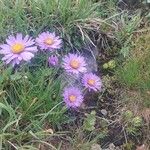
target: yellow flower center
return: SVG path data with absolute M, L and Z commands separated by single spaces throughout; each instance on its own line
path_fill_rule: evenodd
M 76 96 L 72 95 L 70 95 L 69 98 L 70 101 L 73 102 L 76 100 Z
M 75 69 L 79 68 L 80 64 L 77 60 L 73 60 L 70 62 L 70 66 Z
M 89 79 L 88 82 L 89 85 L 93 86 L 95 84 L 95 80 L 91 79 Z
M 43 42 L 48 45 L 52 45 L 54 42 L 55 41 L 51 38 L 48 38 Z
M 25 46 L 24 45 L 20 43 L 17 43 L 15 44 L 11 47 L 12 51 L 12 52 L 18 54 L 16 53 L 20 53 L 24 50 Z

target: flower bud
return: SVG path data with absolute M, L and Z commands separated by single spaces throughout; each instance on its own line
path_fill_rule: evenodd
M 58 61 L 59 61 L 57 56 L 55 55 L 53 55 L 49 57 L 48 60 L 49 66 L 57 66 L 58 65 Z

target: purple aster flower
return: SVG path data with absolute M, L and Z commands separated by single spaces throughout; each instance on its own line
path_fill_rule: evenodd
M 51 51 L 55 49 L 60 49 L 61 47 L 62 39 L 61 41 L 60 37 L 55 35 L 55 33 L 51 33 L 47 31 L 48 32 L 44 32 L 39 35 L 36 39 L 36 42 L 39 47 L 43 50 L 50 50 Z
M 70 107 L 74 108 L 78 108 L 82 103 L 83 101 L 83 97 L 81 92 L 78 88 L 74 87 L 67 87 L 69 88 L 65 88 L 63 95 L 64 101 L 66 104 L 66 106 L 70 108 Z
M 57 56 L 55 55 L 53 55 L 48 58 L 48 62 L 50 66 L 57 66 L 58 65 L 58 61 L 59 61 Z
M 100 78 L 96 75 L 92 73 L 87 73 L 83 75 L 82 82 L 85 87 L 89 89 L 89 91 L 93 90 L 96 91 L 100 90 L 102 86 L 102 83 Z
M 85 58 L 76 54 L 69 54 L 63 58 L 63 68 L 69 73 L 79 74 L 80 73 L 86 72 L 87 68 L 86 70 L 86 63 L 84 59 Z
M 33 39 L 27 35 L 24 38 L 23 35 L 21 33 L 17 33 L 19 34 L 16 34 L 16 36 L 12 36 L 12 35 L 7 38 L 6 40 L 6 44 L 4 44 L 0 45 L 0 54 L 2 54 L 5 56 L 1 59 L 7 64 L 12 64 L 14 66 L 16 64 L 18 64 L 23 61 L 29 61 L 33 56 L 34 58 L 34 53 L 38 51 L 37 46 L 34 46 L 35 43 Z

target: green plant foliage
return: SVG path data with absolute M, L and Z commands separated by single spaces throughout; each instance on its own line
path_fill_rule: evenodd
M 131 39 L 132 41 L 133 32 L 136 31 L 141 21 L 140 12 L 136 13 L 137 14 L 132 15 L 129 17 L 128 11 L 127 13 L 123 13 L 120 17 L 121 17 L 120 20 L 120 25 L 122 26 L 119 31 L 116 32 L 116 37 L 121 46 L 120 52 L 123 56 L 124 57 L 128 57 L 130 53 L 131 48 L 132 50 L 132 46 Z
M 1 117 L 0 122 L 1 122 L 0 127 L 1 131 L 0 135 L 2 139 L 1 144 L 7 145 L 7 140 L 11 138 L 18 141 L 16 144 L 22 143 L 20 141 L 32 139 L 34 136 L 27 132 L 31 131 L 35 134 L 40 131 L 42 132 L 38 134 L 38 138 L 42 137 L 41 133 L 42 134 L 47 134 L 43 130 L 45 123 L 49 123 L 52 127 L 61 124 L 66 118 L 64 114 L 66 110 L 66 108 L 62 106 L 60 79 L 55 77 L 57 73 L 55 69 L 51 68 L 40 67 L 38 70 L 34 71 L 19 70 L 12 75 L 12 68 L 2 69 L 1 76 L 1 81 L 0 88 L 1 86 L 0 95 L 0 113 Z
M 116 63 L 115 60 L 110 60 L 110 61 L 104 64 L 103 63 L 103 68 L 106 69 L 114 69 L 116 67 Z
M 71 1 L 69 0 L 58 0 L 60 1 L 52 0 L 30 0 L 24 1 L 26 0 L 12 1 L 7 0 L 3 1 L 0 1 L 0 32 L 1 36 L 3 36 L 13 31 L 18 32 L 26 33 L 27 32 L 31 32 L 37 35 L 42 29 L 47 28 L 58 26 L 58 30 L 62 28 L 65 32 L 70 30 L 71 32 L 72 27 L 79 21 L 83 21 L 83 23 L 85 19 L 88 19 L 96 17 L 95 9 L 101 4 L 97 3 L 94 3 L 90 0 L 89 1 L 83 0 L 76 1 L 76 0 Z M 60 23 L 60 28 L 59 26 Z
M 133 113 L 131 111 L 127 110 L 128 111 L 124 112 L 123 117 L 123 121 L 125 125 L 125 127 L 124 127 L 127 133 L 133 135 L 133 136 L 137 136 L 140 135 L 139 129 L 142 127 L 142 122 L 143 122 L 141 117 L 138 116 L 134 117 Z
M 61 89 L 61 80 L 58 76 L 59 74 L 56 69 L 49 68 L 45 65 L 47 60 L 47 55 L 37 55 L 35 59 L 33 59 L 31 64 L 27 65 L 26 64 L 17 69 L 7 68 L 0 64 L 0 147 L 4 146 L 4 149 L 12 149 L 11 142 L 15 143 L 16 149 L 23 149 L 27 148 L 34 149 L 34 145 L 28 142 L 32 141 L 33 138 L 39 140 L 46 134 L 43 130 L 47 124 L 52 127 L 60 127 L 61 123 L 69 122 L 69 119 L 65 117 L 66 108 L 62 106 Z M 106 22 L 99 17 L 105 18 L 116 12 L 114 5 L 116 1 L 110 0 L 109 6 L 105 1 L 105 8 L 104 5 L 104 1 L 82 0 L 12 0 L 14 1 L 4 0 L 0 2 L 0 40 L 2 44 L 4 40 L 8 35 L 20 32 L 24 34 L 28 34 L 35 37 L 44 30 L 54 31 L 60 33 L 62 38 L 72 46 L 72 39 L 74 39 L 75 43 L 81 47 L 82 43 L 85 39 L 91 39 L 87 33 L 89 31 L 100 30 L 97 27 Z M 94 126 L 95 118 L 89 126 L 89 130 L 93 130 Z M 64 50 L 68 50 L 67 45 Z M 94 116 L 93 112 L 90 117 Z M 92 26 L 96 23 L 96 27 Z
M 149 96 L 150 86 L 150 56 L 149 37 L 149 33 L 142 33 L 136 36 L 137 29 L 141 20 L 140 12 L 132 13 L 125 11 L 118 12 L 117 4 L 118 0 L 36 0 L 0 0 L 0 43 L 3 43 L 5 38 L 10 34 L 14 34 L 19 32 L 30 35 L 35 38 L 40 32 L 47 31 L 59 33 L 64 41 L 63 50 L 68 51 L 72 48 L 80 49 L 86 43 L 92 43 L 95 47 L 95 43 L 99 42 L 102 44 L 97 49 L 103 54 L 99 56 L 108 62 L 103 65 L 103 69 L 108 69 L 113 70 L 117 69 L 116 76 L 107 75 L 103 76 L 104 94 L 100 97 L 103 103 L 110 93 L 114 97 L 117 91 L 112 84 L 116 83 L 116 78 L 126 88 L 140 91 L 142 97 L 146 106 L 150 106 Z M 46 149 L 61 149 L 64 141 L 67 146 L 67 141 L 76 150 L 86 150 L 91 149 L 91 145 L 105 139 L 109 134 L 109 126 L 116 122 L 116 113 L 111 116 L 111 111 L 108 110 L 108 115 L 101 119 L 97 127 L 98 118 L 95 111 L 85 115 L 83 119 L 83 123 L 77 132 L 75 124 L 72 128 L 69 123 L 73 123 L 77 116 L 70 117 L 66 112 L 66 108 L 62 103 L 62 88 L 60 72 L 55 68 L 48 68 L 47 63 L 47 59 L 48 55 L 39 53 L 29 64 L 25 64 L 17 68 L 13 68 L 3 65 L 0 61 L 0 150 L 3 149 L 9 150 L 14 149 L 23 150 L 28 149 L 33 150 L 39 149 L 40 144 L 49 147 Z M 123 123 L 126 134 L 137 137 L 142 124 L 142 119 L 138 116 L 134 116 L 130 110 L 123 114 L 122 124 Z M 105 52 L 101 51 L 101 46 L 108 45 L 113 41 L 111 46 L 124 57 L 125 62 L 117 68 L 116 61 L 116 60 L 110 51 Z M 48 140 L 52 137 L 52 141 L 56 142 L 57 148 L 55 148 Z M 125 148 L 132 149 L 133 145 L 129 143 Z M 103 40 L 103 33 L 109 40 Z M 105 92 L 109 92 L 109 94 L 105 96 Z M 67 133 L 63 130 L 70 130 Z M 57 53 L 63 53 L 61 50 Z M 111 56 L 108 59 L 106 55 Z M 64 139 L 60 142 L 58 141 Z
M 123 68 L 121 67 L 119 68 L 117 73 L 119 78 L 122 82 L 123 83 L 129 87 L 136 86 L 137 86 L 137 85 L 139 82 L 139 78 L 138 74 L 140 73 L 140 69 L 139 71 L 140 67 L 138 61 L 136 61 L 133 57 L 133 61 L 132 59 L 128 62 L 124 64 Z
M 150 39 L 149 32 L 145 32 L 144 34 L 137 35 L 134 37 L 134 41 L 132 43 L 132 50 L 130 56 L 122 66 L 119 66 L 119 67 L 116 72 L 118 78 L 120 82 L 121 83 L 127 87 L 131 89 L 140 90 L 142 96 L 144 101 L 144 106 L 145 104 L 148 108 L 149 106 L 149 99 L 148 92 L 150 89 L 150 58 L 149 60 L 150 54 L 150 48 L 149 41 Z
M 94 124 L 95 126 L 96 117 L 96 113 L 97 112 L 93 111 L 89 114 L 86 114 L 86 117 L 83 124 L 83 130 L 89 131 L 93 131 L 95 129 Z

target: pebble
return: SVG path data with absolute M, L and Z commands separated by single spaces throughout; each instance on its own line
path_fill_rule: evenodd
M 102 109 L 101 112 L 105 117 L 107 115 L 107 111 L 104 109 Z
M 98 144 L 94 144 L 92 145 L 90 150 L 102 150 L 101 146 Z
M 103 149 L 102 149 L 100 145 L 98 144 L 94 144 L 92 145 L 90 150 L 121 150 L 120 148 L 116 147 L 115 146 L 113 143 L 110 143 L 108 147 L 109 148 Z

